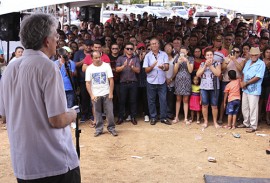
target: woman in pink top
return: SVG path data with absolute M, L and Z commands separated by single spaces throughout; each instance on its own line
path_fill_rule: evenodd
M 241 78 L 243 69 L 245 64 L 245 59 L 240 57 L 241 53 L 241 51 L 240 47 L 236 46 L 234 46 L 229 56 L 225 58 L 223 62 L 222 63 L 222 68 L 221 66 L 222 73 L 221 92 L 221 101 L 223 101 L 224 97 L 224 92 L 223 92 L 226 86 L 230 81 L 228 74 L 229 69 L 230 70 L 234 70 L 236 73 L 236 78 Z M 223 103 L 220 107 L 219 112 L 219 118 L 218 123 L 222 124 L 224 113 L 224 105 Z

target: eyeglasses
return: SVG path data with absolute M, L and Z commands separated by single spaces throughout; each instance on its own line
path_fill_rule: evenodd
M 113 50 L 118 50 L 120 48 L 110 48 Z
M 133 48 L 124 48 L 127 50 L 133 51 Z
M 146 48 L 142 47 L 137 50 L 146 50 L 144 49 Z

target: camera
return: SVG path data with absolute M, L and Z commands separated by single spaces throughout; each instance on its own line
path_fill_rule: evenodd
M 231 50 L 230 55 L 233 56 L 235 55 L 235 51 L 233 50 Z
M 58 53 L 61 57 L 62 55 L 62 58 L 66 61 L 70 60 L 69 59 L 67 53 L 67 52 L 64 48 L 60 48 L 58 49 Z
M 181 58 L 185 56 L 185 54 L 184 53 L 180 53 L 180 56 Z

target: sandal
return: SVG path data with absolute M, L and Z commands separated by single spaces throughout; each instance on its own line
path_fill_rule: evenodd
M 205 124 L 202 124 L 203 129 L 204 128 L 207 128 L 208 126 L 208 125 L 204 123 Z
M 184 121 L 186 125 L 190 125 L 192 123 L 187 119 L 184 120 Z
M 172 122 L 174 124 L 178 123 L 179 121 L 180 120 L 175 118 Z
M 232 129 L 232 126 L 226 125 L 224 126 L 223 127 L 223 128 L 230 129 Z
M 96 127 L 96 123 L 94 122 L 90 122 L 90 128 L 95 128 Z
M 256 131 L 255 129 L 251 128 L 250 128 L 245 131 L 248 133 L 252 133 Z

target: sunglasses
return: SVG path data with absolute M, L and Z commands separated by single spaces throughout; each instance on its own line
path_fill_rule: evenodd
M 133 48 L 124 48 L 127 50 L 133 51 Z
M 146 50 L 144 49 L 146 48 L 142 47 L 137 50 Z

